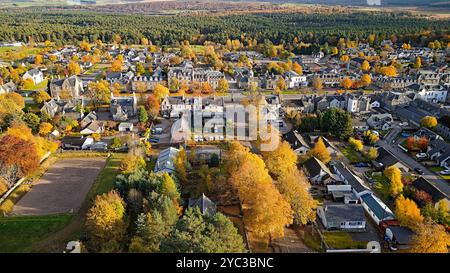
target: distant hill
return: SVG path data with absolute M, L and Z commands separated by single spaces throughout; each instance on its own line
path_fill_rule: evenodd
M 283 3 L 302 3 L 306 4 L 339 5 L 370 5 L 393 6 L 417 6 L 440 7 L 446 7 L 450 8 L 450 0 L 210 0 L 210 2 L 220 1 L 249 2 L 258 2 Z M 0 6 L 45 6 L 68 5 L 72 5 L 76 3 L 84 5 L 88 5 L 94 3 L 98 5 L 113 4 L 140 3 L 164 1 L 181 1 L 179 0 L 0 0 Z M 181 0 L 188 2 L 197 0 Z

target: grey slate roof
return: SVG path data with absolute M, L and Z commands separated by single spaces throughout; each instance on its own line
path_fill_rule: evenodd
M 319 172 L 322 170 L 323 170 L 331 176 L 331 172 L 327 166 L 322 162 L 318 159 L 314 157 L 309 158 L 304 164 L 304 166 L 308 172 L 311 177 L 314 177 L 321 173 Z
M 378 219 L 382 220 L 387 218 L 390 217 L 393 219 L 395 218 L 393 214 L 391 212 L 387 211 L 385 207 L 384 207 L 374 198 L 373 194 L 369 193 L 368 193 L 361 196 L 362 201 L 370 208 L 377 217 Z
M 368 190 L 348 168 L 341 162 L 340 162 L 334 166 L 338 172 L 342 175 L 349 185 L 351 185 L 352 189 L 359 193 Z
M 324 212 L 327 222 L 337 222 L 356 221 L 360 221 L 362 222 L 366 220 L 365 215 L 363 208 L 360 204 L 340 204 L 336 205 L 324 205 Z
M 414 232 L 411 230 L 405 227 L 395 226 L 389 226 L 388 228 L 390 229 L 395 239 L 398 244 L 407 245 L 411 243 L 412 236 L 414 235 Z
M 199 199 L 190 198 L 188 202 L 188 207 L 190 208 L 194 208 L 198 207 L 202 213 L 206 215 L 211 216 L 215 215 L 216 211 L 216 206 L 214 202 L 213 202 L 207 197 L 203 194 L 202 195 Z

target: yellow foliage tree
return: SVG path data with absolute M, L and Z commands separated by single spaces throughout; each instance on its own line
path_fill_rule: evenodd
M 114 60 L 111 64 L 111 71 L 116 72 L 121 72 L 123 67 L 122 66 L 122 61 L 121 61 L 118 59 Z
M 69 65 L 67 67 L 69 75 L 79 75 L 81 72 L 81 68 L 77 62 L 75 61 L 71 61 L 67 64 Z
M 321 161 L 325 164 L 326 164 L 331 160 L 331 156 L 329 151 L 327 149 L 322 138 L 319 138 L 313 149 L 312 148 L 309 152 L 309 155 L 315 157 Z
M 363 150 L 364 146 L 362 142 L 362 141 L 355 139 L 352 137 L 350 137 L 348 141 L 349 141 L 349 143 L 355 151 L 359 151 L 359 152 Z
M 145 161 L 142 156 L 139 156 L 131 154 L 127 154 L 121 161 L 120 166 L 120 171 L 123 173 L 127 174 L 132 173 L 137 170 L 145 167 Z
M 369 71 L 371 67 L 370 66 L 369 62 L 366 60 L 364 60 L 361 66 L 361 69 L 364 71 Z
M 228 174 L 228 181 L 237 192 L 239 199 L 242 203 L 244 210 L 244 220 L 251 231 L 260 236 L 273 239 L 280 237 L 284 235 L 284 227 L 292 223 L 292 211 L 289 204 L 274 185 L 263 160 L 257 155 L 250 152 L 249 149 L 244 147 L 237 142 L 231 142 L 227 157 L 226 169 Z
M 46 136 L 52 132 L 53 126 L 52 124 L 45 122 L 44 122 L 40 124 L 39 129 L 39 134 L 42 136 Z
M 416 253 L 448 253 L 448 249 L 450 245 L 450 236 L 442 225 L 434 224 L 430 222 L 426 222 L 418 225 L 415 230 L 415 234 L 412 238 L 412 247 L 409 252 Z
M 348 89 L 350 89 L 352 87 L 353 83 L 353 81 L 349 78 L 347 77 L 343 79 L 340 84 L 343 88 Z
M 292 66 L 292 70 L 298 74 L 301 75 L 303 74 L 303 69 L 301 65 L 296 62 L 294 62 Z
M 402 176 L 400 169 L 394 166 L 390 166 L 384 170 L 384 175 L 389 179 L 390 183 L 390 192 L 391 196 L 395 197 L 402 193 L 403 189 Z
M 371 75 L 365 74 L 361 77 L 361 82 L 363 86 L 369 86 L 372 82 L 372 80 L 370 76 Z
M 350 59 L 348 55 L 342 55 L 340 59 L 343 63 L 345 63 L 349 62 Z
M 367 157 L 371 160 L 376 160 L 374 159 L 378 158 L 378 150 L 376 148 L 373 147 L 369 148 L 369 149 L 367 153 Z
M 420 210 L 414 201 L 410 199 L 406 198 L 401 194 L 395 201 L 395 214 L 401 225 L 413 229 L 419 224 L 423 222 L 423 217 L 420 212 Z
M 88 231 L 90 239 L 88 243 L 92 249 L 98 252 L 116 252 L 120 251 L 122 242 L 123 242 L 126 232 L 125 209 L 125 203 L 116 191 L 112 191 L 102 195 L 98 195 L 95 200 L 93 205 L 89 210 L 86 216 L 86 230 Z
M 421 119 L 420 123 L 422 127 L 430 128 L 431 129 L 437 126 L 438 122 L 436 117 L 432 116 L 425 116 L 425 117 Z
M 160 100 L 164 98 L 165 96 L 169 95 L 170 92 L 168 88 L 160 84 L 156 84 L 153 90 L 153 94 L 156 95 L 154 96 Z
M 316 77 L 313 80 L 312 85 L 315 90 L 319 90 L 319 91 L 323 89 L 323 82 L 320 78 Z

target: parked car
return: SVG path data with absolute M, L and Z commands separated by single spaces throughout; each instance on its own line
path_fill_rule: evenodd
M 415 170 L 414 168 L 415 172 L 421 175 L 425 174 L 424 173 L 422 169 L 420 168 L 415 168 Z
M 410 134 L 405 132 L 404 131 L 401 135 L 402 137 L 406 137 L 405 138 L 410 136 Z
M 359 168 L 365 167 L 369 167 L 369 164 L 364 162 L 358 162 L 360 163 L 356 163 L 355 166 L 356 167 L 361 167 Z
M 152 130 L 152 134 L 157 135 L 159 135 L 163 133 L 163 128 L 157 127 L 153 129 Z
M 450 169 L 446 169 L 439 172 L 441 175 L 450 175 Z
M 416 154 L 417 161 L 418 160 L 422 160 L 427 158 L 429 156 L 425 153 L 420 153 Z

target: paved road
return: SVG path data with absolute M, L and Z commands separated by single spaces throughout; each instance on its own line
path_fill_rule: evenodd
M 437 175 L 412 158 L 407 154 L 399 148 L 398 148 L 396 143 L 392 143 L 393 136 L 389 133 L 384 140 L 379 141 L 380 146 L 384 148 L 396 156 L 401 161 L 412 170 L 416 168 L 421 168 L 424 172 L 423 177 L 429 181 L 438 188 L 444 193 L 445 193 L 448 199 L 450 195 L 450 186 L 448 182 Z

